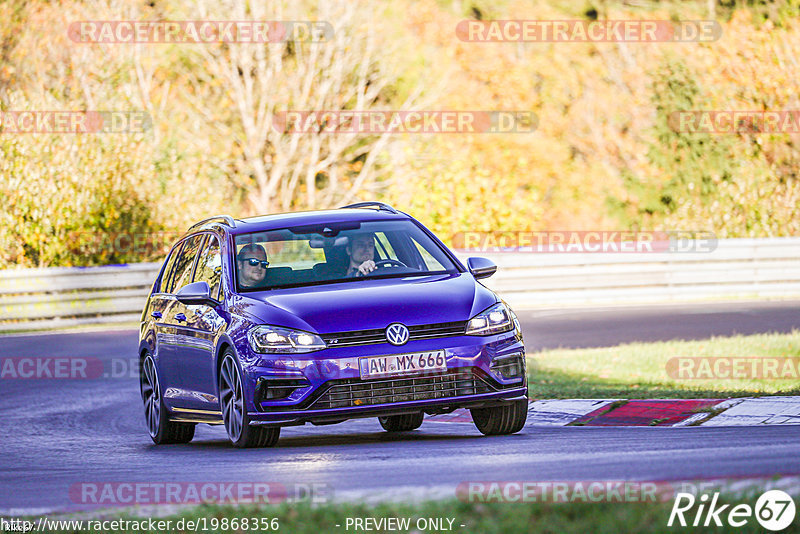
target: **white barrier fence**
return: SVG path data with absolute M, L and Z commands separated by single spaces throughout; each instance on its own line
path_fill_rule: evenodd
M 60 268 L 26 269 L 0 271 L 0 331 L 25 330 L 110 322 L 130 322 L 139 320 L 146 297 L 161 266 L 153 262 L 127 265 L 79 268 Z
M 498 272 L 484 282 L 515 308 L 551 308 L 571 306 L 735 298 L 768 298 L 800 296 L 800 238 L 720 239 L 714 252 L 675 253 L 518 253 L 470 254 L 491 258 L 498 266 Z M 161 265 L 153 263 L 85 268 L 49 268 L 0 271 L 0 331 L 27 330 L 98 323 L 138 322 L 146 296 Z M 458 254 L 465 263 L 468 254 Z
M 719 239 L 717 248 L 713 252 L 601 253 L 517 253 L 483 255 L 498 263 L 498 272 L 485 284 L 497 292 L 514 307 L 560 307 L 579 305 L 699 300 L 726 298 L 770 298 L 800 295 L 800 238 L 766 238 L 762 239 Z

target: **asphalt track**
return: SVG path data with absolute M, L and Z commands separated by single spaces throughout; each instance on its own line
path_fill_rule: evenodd
M 239 451 L 229 446 L 222 428 L 199 425 L 192 444 L 155 447 L 147 436 L 136 377 L 122 368 L 113 372 L 120 375 L 90 380 L 3 379 L 0 412 L 2 439 L 0 462 L 0 514 L 42 513 L 92 507 L 69 493 L 76 483 L 123 482 L 243 482 L 278 483 L 301 492 L 315 484 L 319 495 L 343 498 L 454 496 L 457 484 L 468 481 L 684 480 L 800 474 L 800 426 L 651 428 L 647 427 L 527 427 L 515 436 L 484 438 L 471 424 L 426 422 L 419 430 L 395 436 L 383 432 L 375 419 L 356 420 L 333 426 L 285 428 L 277 448 Z M 576 310 L 519 312 L 529 349 L 615 345 L 621 342 L 703 338 L 734 333 L 785 332 L 800 327 L 800 301 Z M 125 330 L 0 337 L 0 356 L 80 356 L 124 360 L 136 350 L 136 331 Z

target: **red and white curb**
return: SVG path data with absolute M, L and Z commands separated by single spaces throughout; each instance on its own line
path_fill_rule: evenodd
M 800 424 L 800 397 L 777 397 L 766 397 L 726 399 L 640 399 L 634 400 L 612 399 L 555 399 L 530 401 L 526 426 L 687 426 L 691 425 L 710 426 L 744 426 Z M 426 417 L 432 422 L 469 423 L 473 420 L 468 409 L 458 409 L 451 413 Z

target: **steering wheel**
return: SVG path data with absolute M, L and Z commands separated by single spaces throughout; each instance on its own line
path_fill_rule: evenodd
M 407 268 L 407 265 L 402 262 L 398 260 L 392 259 L 386 259 L 375 262 L 376 267 L 390 267 L 388 266 L 396 267 Z

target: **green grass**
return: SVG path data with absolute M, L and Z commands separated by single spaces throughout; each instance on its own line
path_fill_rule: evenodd
M 364 532 L 353 528 L 346 529 L 346 518 L 411 518 L 410 530 L 375 530 L 370 532 L 447 532 L 443 530 L 416 530 L 415 525 L 417 518 L 454 518 L 452 533 L 478 534 L 548 533 L 558 534 L 581 533 L 607 534 L 668 532 L 673 530 L 697 532 L 735 532 L 740 533 L 761 532 L 754 517 L 743 527 L 735 529 L 730 527 L 714 528 L 682 527 L 673 525 L 672 529 L 666 527 L 673 501 L 657 503 L 566 503 L 558 504 L 526 503 L 468 503 L 456 500 L 407 504 L 385 503 L 373 507 L 362 504 L 332 504 L 317 506 L 302 504 L 274 506 L 233 506 L 203 505 L 163 519 L 171 519 L 174 526 L 179 519 L 194 520 L 205 518 L 209 526 L 211 518 L 222 519 L 265 517 L 278 519 L 279 532 L 306 534 Z M 732 500 L 722 499 L 720 503 L 756 503 L 752 497 Z M 210 532 L 237 532 L 237 530 L 216 528 Z M 795 526 L 790 526 L 785 532 L 799 532 Z M 691 523 L 695 506 L 686 516 Z M 107 530 L 108 533 L 124 531 Z M 723 523 L 726 515 L 721 516 Z M 168 532 L 179 532 L 173 529 Z
M 557 350 L 550 350 L 528 355 L 529 397 L 534 398 L 716 398 L 770 395 L 800 395 L 800 381 L 787 379 L 681 379 L 669 377 L 666 368 L 667 361 L 674 357 L 761 357 L 800 358 L 800 331 L 794 331 L 790 334 L 766 334 L 709 339 L 698 341 L 676 341 L 653 343 L 635 343 L 608 348 Z

